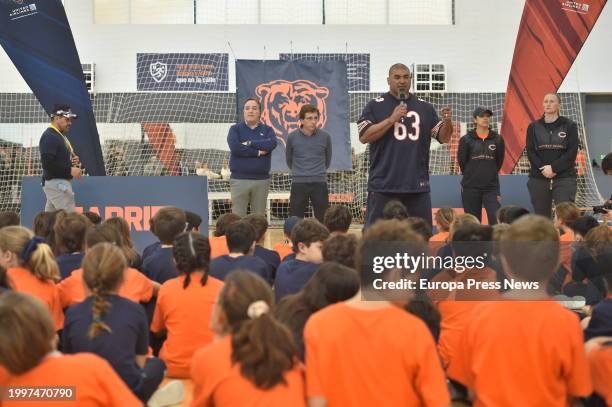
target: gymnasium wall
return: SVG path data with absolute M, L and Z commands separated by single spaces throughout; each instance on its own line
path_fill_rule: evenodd
M 386 72 L 390 64 L 399 61 L 409 64 L 415 62 L 443 63 L 447 65 L 449 92 L 505 92 L 515 40 L 524 2 L 520 0 L 455 0 L 455 26 L 382 26 L 242 25 L 220 26 L 190 25 L 93 25 L 93 0 L 64 0 L 82 62 L 94 62 L 96 66 L 96 92 L 123 92 L 136 91 L 136 52 L 226 52 L 230 54 L 230 91 L 235 89 L 233 57 L 248 59 L 274 59 L 282 52 L 334 52 L 371 52 L 371 87 L 373 91 L 386 90 Z M 603 12 L 561 90 L 567 92 L 612 93 L 612 77 L 609 73 L 612 57 L 606 50 L 612 37 L 612 6 L 608 6 Z M 28 92 L 27 87 L 4 53 L 0 51 L 0 92 Z

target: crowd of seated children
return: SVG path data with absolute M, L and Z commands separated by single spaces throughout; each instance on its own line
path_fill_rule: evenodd
M 422 275 L 433 282 L 474 280 L 491 283 L 505 278 L 524 283 L 539 283 L 536 290 L 414 291 L 392 299 L 371 288 L 374 274 L 360 273 L 366 245 L 403 240 L 415 251 L 433 237 L 424 220 L 410 217 L 400 203 L 389 202 L 389 220 L 379 220 L 360 236 L 343 233 L 346 217 L 340 205 L 326 213 L 326 222 L 336 234 L 314 219 L 289 218 L 285 223 L 285 236 L 292 239 L 273 252 L 263 247 L 268 221 L 260 215 L 222 218 L 219 232 L 226 254 L 212 260 L 214 238 L 194 233 L 202 221 L 175 207 L 162 208 L 151 221 L 152 230 L 159 240 L 143 257 L 143 273 L 129 266 L 130 247 L 125 238 L 127 223 L 109 219 L 96 228 L 82 216 L 58 211 L 37 216 L 37 228 L 54 244 L 50 246 L 19 225 L 0 228 L 0 386 L 76 385 L 79 406 L 147 405 L 158 407 L 180 402 L 184 389 L 179 380 L 160 387 L 163 377 L 191 379 L 194 389 L 192 406 L 236 404 L 333 406 L 392 405 L 447 406 L 453 400 L 470 399 L 474 406 L 503 405 L 565 405 L 580 400 L 588 407 L 601 406 L 612 401 L 612 230 L 590 217 L 577 217 L 572 204 L 558 205 L 556 224 L 576 246 L 572 258 L 571 282 L 564 287 L 564 294 L 585 296 L 588 306 L 578 314 L 551 299 L 549 290 L 560 260 L 559 234 L 552 222 L 516 206 L 499 209 L 500 224 L 492 228 L 480 225 L 475 217 L 441 209 L 438 226 L 453 217 L 437 255 L 455 258 L 492 252 L 484 268 L 426 270 Z M 59 267 L 53 257 L 85 251 L 83 263 L 60 282 Z M 63 354 L 56 351 L 57 331 L 61 340 Z M 271 266 L 283 259 L 273 275 Z M 155 274 L 163 284 L 146 277 Z M 148 315 L 137 302 L 146 303 Z
M 313 219 L 303 219 L 292 229 L 291 239 L 295 258 L 290 258 L 283 261 L 278 268 L 274 284 L 274 289 L 276 301 L 279 302 L 284 296 L 299 292 L 312 276 L 317 269 L 318 265 L 322 262 L 322 255 L 321 251 L 323 242 L 329 237 L 329 232 L 322 224 Z
M 142 273 L 134 268 L 128 267 L 125 271 L 120 285 L 118 291 L 118 295 L 136 303 L 148 303 L 156 296 L 160 286 L 160 284 L 149 279 Z M 69 277 L 61 281 L 57 286 L 59 293 L 61 305 L 64 309 L 72 305 L 82 302 L 87 296 L 83 276 L 84 270 L 81 268 L 73 271 Z M 118 248 L 122 248 L 122 238 L 117 229 L 107 224 L 102 224 L 95 228 L 90 229 L 87 233 L 85 240 L 85 253 L 95 246 L 100 243 L 108 243 Z
M 227 226 L 226 233 L 227 243 L 230 254 L 220 256 L 212 260 L 210 266 L 210 275 L 222 281 L 226 278 L 228 274 L 237 270 L 247 270 L 256 273 L 265 280 L 272 284 L 272 280 L 269 271 L 268 265 L 260 258 L 253 255 L 255 248 L 255 231 L 251 224 L 246 221 L 239 221 Z
M 107 361 L 93 353 L 80 353 L 72 355 L 64 355 L 56 350 L 57 339 L 56 326 L 45 304 L 32 296 L 8 290 L 0 295 L 0 319 L 2 326 L 0 333 L 0 366 L 7 371 L 4 375 L 0 372 L 0 386 L 15 388 L 24 386 L 65 387 L 74 389 L 74 400 L 62 402 L 54 400 L 53 405 L 60 406 L 77 405 L 91 407 L 140 407 L 142 403 L 116 373 Z M 2 406 L 48 406 L 50 401 L 40 400 L 12 400 L 6 399 L 2 401 Z
M 431 333 L 423 322 L 400 307 L 379 297 L 372 287 L 373 275 L 367 273 L 362 276 L 362 289 L 349 300 L 330 305 L 310 316 L 304 329 L 306 372 L 306 391 L 310 406 L 398 406 L 402 405 L 447 406 L 450 402 L 445 378 Z M 361 246 L 368 243 L 402 241 L 423 243 L 422 237 L 411 231 L 403 222 L 380 220 L 365 231 L 357 255 L 357 269 L 361 268 Z
M 262 406 L 305 406 L 303 368 L 298 360 L 293 339 L 290 330 L 274 317 L 274 297 L 271 289 L 267 282 L 254 273 L 236 271 L 228 276 L 214 309 L 212 318 L 213 327 L 220 339 L 196 352 L 191 365 L 191 375 L 194 385 L 192 406 L 230 405 L 239 406 L 255 405 Z
M 166 281 L 160 289 L 151 327 L 151 331 L 158 336 L 165 334 L 166 339 L 161 348 L 159 355 L 166 362 L 169 377 L 185 378 L 189 377 L 189 369 L 192 357 L 196 350 L 212 342 L 214 334 L 210 327 L 210 320 L 213 306 L 224 283 L 210 275 L 210 246 L 208 238 L 199 234 L 186 232 L 180 235 L 174 243 L 173 250 L 174 259 L 179 273 L 178 277 Z
M 592 388 L 578 316 L 550 298 L 545 287 L 559 265 L 559 251 L 555 247 L 559 241 L 559 233 L 547 218 L 535 215 L 526 215 L 513 222 L 508 230 L 503 234 L 500 248 L 504 272 L 515 281 L 539 283 L 530 290 L 511 289 L 503 294 L 504 301 L 485 301 L 475 308 L 466 326 L 454 361 L 448 368 L 448 375 L 471 390 L 475 398 L 474 405 L 566 405 L 570 398 L 584 397 L 591 394 Z

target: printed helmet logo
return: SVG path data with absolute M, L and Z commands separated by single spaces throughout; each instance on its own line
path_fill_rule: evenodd
M 490 144 L 488 147 L 491 151 L 495 151 L 496 150 L 496 146 L 495 144 Z
M 320 113 L 317 127 L 321 128 L 325 126 L 327 118 L 326 99 L 330 93 L 329 88 L 320 86 L 316 83 L 308 80 L 298 80 L 294 81 L 280 80 L 275 80 L 259 85 L 255 90 L 256 95 L 260 98 L 262 105 L 262 111 L 261 118 L 262 122 L 271 127 L 274 131 L 279 142 L 285 147 L 288 134 L 299 129 L 299 113 L 302 106 L 309 104 L 317 107 Z
M 166 78 L 168 70 L 167 68 L 167 64 L 157 61 L 158 62 L 151 63 L 150 66 L 149 72 L 153 79 L 158 83 L 162 81 Z
M 567 135 L 567 133 L 565 132 L 559 132 L 558 135 L 560 138 L 565 138 Z

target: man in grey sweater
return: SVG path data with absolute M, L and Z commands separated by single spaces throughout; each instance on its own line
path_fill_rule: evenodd
M 286 147 L 286 161 L 292 175 L 292 182 L 290 196 L 290 216 L 305 217 L 309 201 L 311 201 L 316 219 L 323 223 L 324 214 L 328 206 L 328 193 L 326 171 L 330 166 L 332 154 L 331 136 L 326 132 L 317 128 L 320 113 L 314 105 L 304 105 L 300 110 L 299 116 L 301 124 L 300 129 L 289 134 Z

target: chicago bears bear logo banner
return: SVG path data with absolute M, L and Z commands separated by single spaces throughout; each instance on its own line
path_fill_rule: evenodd
M 502 173 L 510 173 L 518 161 L 525 146 L 526 130 L 530 122 L 541 116 L 543 110 L 542 103 L 545 94 L 558 90 L 597 20 L 607 0 L 526 0 L 516 42 L 507 90 L 501 131 L 506 144 L 505 160 L 502 169 Z
M 51 113 L 54 104 L 68 104 L 78 116 L 67 135 L 79 156 L 82 163 L 90 175 L 105 175 L 105 171 L 96 123 L 89 94 L 87 90 L 81 65 L 69 23 L 61 0 L 0 0 L 0 43 L 46 112 Z
M 320 113 L 318 126 L 330 134 L 332 142 L 332 159 L 330 170 L 351 170 L 351 156 L 348 109 L 347 72 L 346 63 L 341 61 L 307 62 L 299 61 L 236 60 L 237 104 L 237 118 L 242 121 L 242 103 L 246 98 L 255 97 L 262 103 L 262 112 L 261 121 L 274 129 L 279 144 L 272 154 L 272 172 L 288 172 L 285 157 L 285 148 L 288 134 L 299 129 L 299 112 L 302 106 L 308 104 L 316 106 Z

